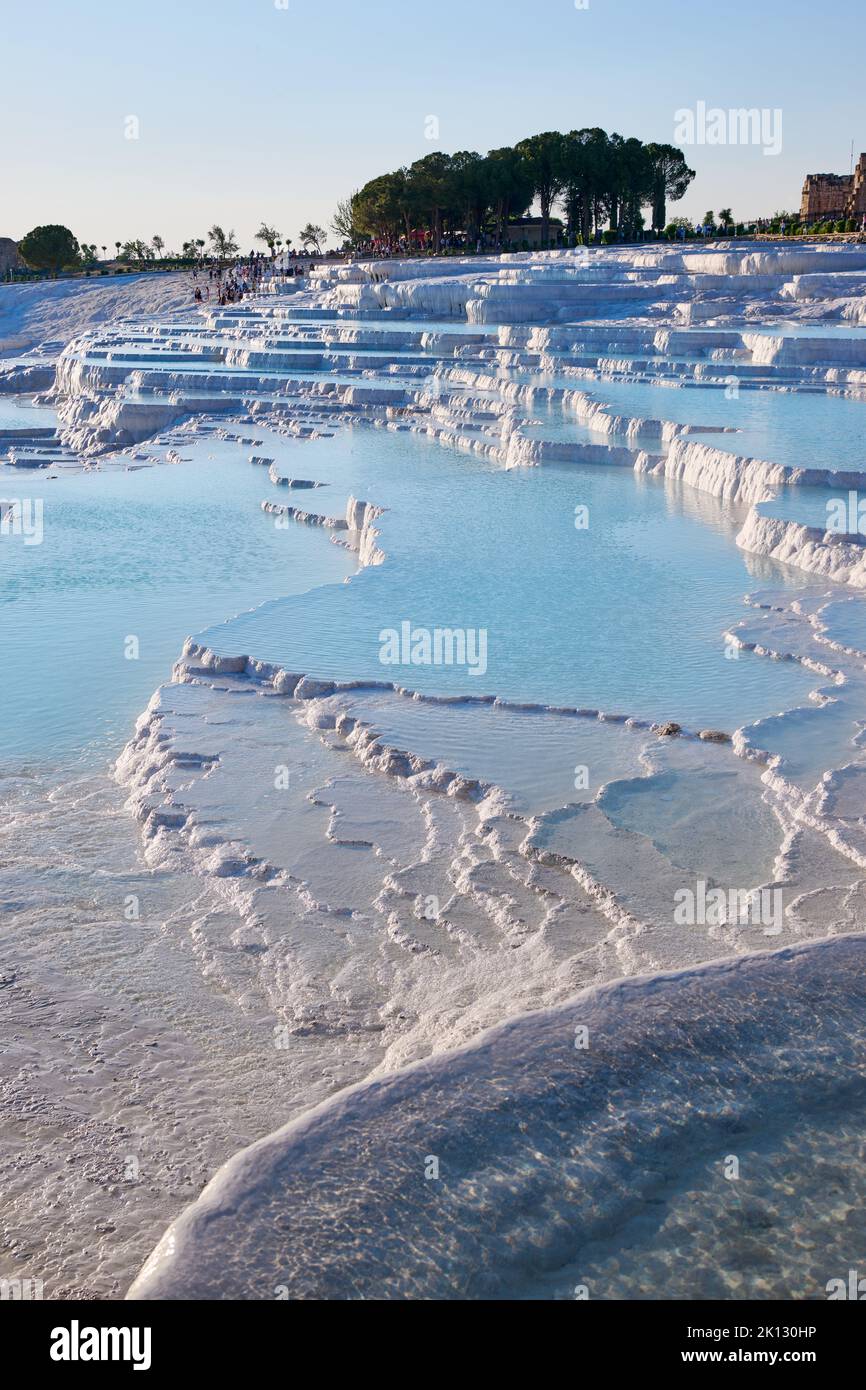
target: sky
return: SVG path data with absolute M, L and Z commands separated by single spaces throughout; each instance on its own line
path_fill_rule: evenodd
M 728 120 L 713 127 L 727 142 L 683 146 L 696 177 L 688 195 L 668 211 L 701 220 L 705 210 L 729 207 L 741 219 L 797 207 L 806 172 L 849 172 L 851 144 L 866 151 L 863 63 L 866 17 L 864 0 L 719 0 L 443 0 L 419 5 L 407 0 L 151 0 L 139 7 L 113 0 L 41 0 L 40 5 L 6 7 L 0 36 L 4 75 L 0 90 L 0 236 L 19 238 L 36 224 L 62 222 L 82 241 L 105 245 L 158 235 L 174 250 L 187 238 L 204 237 L 214 221 L 235 230 L 245 251 L 263 219 L 293 239 L 310 219 L 328 228 L 336 203 L 374 176 L 438 150 L 488 150 L 545 130 L 593 126 L 670 144 L 688 123 L 676 113 L 693 112 L 693 137 L 700 135 L 699 102 L 711 112 L 753 107 L 765 113 L 763 142 L 742 142 Z

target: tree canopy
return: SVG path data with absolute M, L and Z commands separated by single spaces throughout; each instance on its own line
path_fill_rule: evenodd
M 396 239 L 420 230 L 429 234 L 435 251 L 440 248 L 444 232 L 463 232 L 469 241 L 488 231 L 502 241 L 507 222 L 523 217 L 536 201 L 540 210 L 542 243 L 549 242 L 553 211 L 560 206 L 567 220 L 567 236 L 571 241 L 586 240 L 606 226 L 625 237 L 633 237 L 643 228 L 642 208 L 651 208 L 652 229 L 661 233 L 667 222 L 667 202 L 681 199 L 695 176 L 678 147 L 609 134 L 600 128 L 585 128 L 562 134 L 552 130 L 520 141 L 514 146 L 489 151 L 486 156 L 467 150 L 452 155 L 436 151 L 406 167 L 376 176 L 338 207 L 333 229 L 348 239 Z
M 272 257 L 276 255 L 277 246 L 281 239 L 279 231 L 265 222 L 262 222 L 258 231 L 255 235 L 255 239 L 265 243 Z
M 18 251 L 25 263 L 33 269 L 47 271 L 55 276 L 66 267 L 79 264 L 80 247 L 77 240 L 69 229 L 64 226 L 51 224 L 37 227 L 25 235 L 18 244 Z
M 209 231 L 210 247 L 220 263 L 231 258 L 237 254 L 239 247 L 233 230 L 226 232 L 219 224 L 214 224 Z
M 327 239 L 326 230 L 316 224 L 307 223 L 298 235 L 303 248 L 308 249 L 312 246 L 317 254 L 321 254 L 323 246 Z

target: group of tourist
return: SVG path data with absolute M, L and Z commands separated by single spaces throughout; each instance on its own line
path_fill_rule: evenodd
M 197 304 L 209 303 L 212 299 L 221 306 L 240 302 L 247 296 L 260 292 L 266 281 L 278 277 L 284 278 L 304 275 L 306 268 L 293 258 L 293 263 L 277 266 L 275 260 L 264 253 L 250 252 L 248 258 L 226 265 L 219 261 L 203 261 L 192 269 L 193 297 Z
M 419 230 L 396 237 L 375 237 L 365 244 L 362 254 L 366 257 L 371 255 L 377 259 L 404 258 L 419 254 L 432 254 L 434 250 L 434 237 L 429 229 Z M 441 236 L 439 244 L 440 252 L 458 251 L 468 254 L 474 249 L 465 233 L 446 233 Z M 483 232 L 474 242 L 475 254 L 503 251 L 504 247 L 502 240 Z
M 212 297 L 220 306 L 241 301 L 244 297 L 260 288 L 265 272 L 263 258 L 252 253 L 246 261 L 234 263 L 230 266 L 224 266 L 221 262 L 195 267 L 192 271 L 194 298 L 197 303 L 210 302 Z

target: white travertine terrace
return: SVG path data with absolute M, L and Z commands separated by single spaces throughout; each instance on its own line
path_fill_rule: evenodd
M 567 1299 L 586 1283 L 587 1265 L 576 1261 L 588 1243 L 602 1242 L 646 1202 L 662 1203 L 666 1182 L 681 1181 L 684 1167 L 728 1151 L 735 1131 L 740 1153 L 751 1130 L 797 1125 L 799 1150 L 820 1163 L 821 1152 L 806 1128 L 816 1103 L 845 1106 L 846 1077 L 863 1071 L 863 941 L 856 938 L 828 941 L 818 947 L 606 986 L 554 1009 L 518 1018 L 463 1049 L 349 1089 L 233 1158 L 166 1233 L 128 1293 L 129 1299 L 348 1299 L 374 1295 L 382 1299 Z M 845 1003 L 831 1009 L 818 1060 L 808 1053 L 816 1013 L 834 996 L 840 974 L 853 983 Z M 424 1182 L 425 1154 L 441 1157 L 438 1181 Z M 581 1053 L 574 1042 L 586 1028 L 594 1045 Z
M 866 338 L 808 332 L 808 325 L 857 321 L 866 302 L 866 252 L 858 248 L 784 247 L 762 250 L 585 250 L 482 258 L 322 265 L 309 275 L 309 288 L 285 301 L 275 292 L 250 305 L 213 309 L 194 323 L 90 330 L 71 341 L 58 360 L 52 395 L 59 405 L 61 446 L 88 458 L 118 447 L 129 448 L 197 413 L 250 413 L 254 418 L 279 417 L 283 431 L 315 437 L 324 421 L 333 426 L 351 420 L 425 435 L 512 467 L 536 466 L 548 462 L 615 463 L 683 483 L 737 505 L 763 502 L 787 487 L 857 487 L 862 475 L 834 470 L 828 457 L 807 468 L 740 455 L 724 438 L 723 411 L 711 441 L 698 437 L 707 427 L 618 415 L 604 402 L 604 379 L 722 386 L 734 379 L 740 389 L 828 390 L 853 396 L 866 394 Z M 534 406 L 556 400 L 591 433 L 586 441 L 549 440 L 525 428 Z M 742 536 L 752 553 L 781 554 L 777 531 L 755 521 Z M 417 318 L 462 319 L 485 329 L 476 333 L 412 327 Z M 796 335 L 753 331 L 755 324 L 793 313 L 800 312 Z M 815 551 L 788 540 L 785 561 L 815 570 Z M 8 368 L 9 385 L 19 390 L 23 372 L 46 369 Z M 545 384 L 551 375 L 573 380 L 573 387 Z M 39 465 L 29 446 L 18 466 Z M 827 559 L 825 573 L 853 573 Z M 515 371 L 538 382 L 512 380 Z
M 555 1193 L 578 1124 L 606 1136 L 606 1077 L 597 1072 L 597 1108 L 574 1087 L 568 1033 L 588 1011 L 608 1038 L 612 1070 L 629 1087 L 613 1125 L 634 1124 L 639 1161 L 650 1171 L 654 1155 L 640 1101 L 642 1052 L 670 1057 L 670 1120 L 680 1088 L 697 1080 L 677 1048 L 679 1014 L 665 1027 L 652 1007 L 673 986 L 660 974 L 676 958 L 685 1026 L 711 1028 L 716 1011 L 731 1008 L 731 1049 L 719 1071 L 732 1125 L 775 1095 L 783 1108 L 807 1104 L 784 1065 L 809 1016 L 811 989 L 834 957 L 859 970 L 860 946 L 831 942 L 810 963 L 808 949 L 718 966 L 706 960 L 739 949 L 725 929 L 681 943 L 665 917 L 676 876 L 659 848 L 635 834 L 617 833 L 595 805 L 582 812 L 586 840 L 611 870 L 604 882 L 556 840 L 556 816 L 521 817 L 506 810 L 500 789 L 385 740 L 351 705 L 357 683 L 270 665 L 253 652 L 214 650 L 190 641 L 169 685 L 156 692 L 118 766 L 154 868 L 170 863 L 179 846 L 242 901 L 252 935 L 260 892 L 306 895 L 339 964 L 345 934 L 364 979 L 364 1004 L 332 1025 L 363 1036 L 372 1079 L 234 1159 L 166 1236 L 131 1291 L 131 1297 L 244 1296 L 259 1277 L 266 1297 L 283 1282 L 294 1296 L 351 1296 L 354 1261 L 361 1277 L 387 1255 L 389 1220 L 397 1239 L 435 1243 L 438 1208 L 419 1229 L 410 1169 L 389 1167 L 388 1156 L 420 1144 L 435 1153 L 442 1090 L 459 1096 L 449 1228 L 470 1227 L 487 1200 L 500 1199 L 504 1172 L 518 1205 L 535 1197 L 523 1142 L 507 1113 L 516 1108 L 532 1123 L 535 1147 L 548 1094 L 536 1088 L 541 1073 L 561 1088 L 549 1153 L 554 1180 L 537 1179 L 552 1230 L 551 1267 L 576 1240 L 592 1238 L 624 1197 L 591 1192 L 558 1205 Z M 215 416 L 233 428 L 253 423 L 294 439 L 315 439 L 352 425 L 431 441 L 506 468 L 615 465 L 634 489 L 653 479 L 737 511 L 737 545 L 750 558 L 780 562 L 856 592 L 866 586 L 862 539 L 771 514 L 772 502 L 863 487 L 866 469 L 834 470 L 833 443 L 806 465 L 744 454 L 726 420 L 724 389 L 866 396 L 866 338 L 843 330 L 866 320 L 866 249 L 793 245 L 767 248 L 619 249 L 319 266 L 304 285 L 275 282 L 259 299 L 160 322 L 95 325 L 76 335 L 54 364 L 15 365 L 0 375 L 0 390 L 49 389 L 59 412 L 58 437 L 42 444 L 46 466 L 59 446 L 88 465 Z M 379 902 L 390 940 L 407 953 L 389 983 L 414 1020 L 377 1050 L 364 1033 L 385 972 L 377 943 L 236 837 L 215 833 L 202 812 L 222 757 L 212 706 L 252 692 L 263 700 L 234 700 L 239 725 L 254 707 L 289 709 L 342 763 L 379 780 L 424 827 L 423 852 L 385 877 Z M 783 829 L 772 881 L 787 886 L 791 932 L 804 941 L 856 919 L 858 876 L 866 866 L 866 829 L 850 805 L 860 774 L 852 763 L 828 769 L 819 788 L 804 789 L 773 747 L 774 717 L 738 730 L 655 728 L 614 712 L 536 707 L 540 719 L 576 719 L 638 739 L 675 740 L 684 760 L 712 751 L 744 777 L 753 774 Z M 797 718 L 863 692 L 865 655 L 826 636 L 821 608 L 788 596 L 730 633 L 731 644 L 814 672 L 811 706 Z M 365 491 L 345 508 L 290 505 L 284 492 L 261 506 L 288 523 L 321 527 L 357 552 L 360 566 L 383 565 L 379 499 Z M 626 415 L 604 396 L 606 382 L 668 386 L 680 404 L 694 388 L 718 392 L 719 414 L 710 426 L 667 417 L 661 388 L 656 415 Z M 319 940 L 294 951 L 277 916 L 264 929 L 267 959 L 301 1018 L 304 973 L 325 970 Z M 441 948 L 413 908 L 439 855 L 455 875 L 461 906 L 454 938 Z M 501 940 L 520 940 L 527 917 L 553 930 L 564 913 L 580 923 L 580 957 L 539 955 L 528 963 Z M 322 1172 L 354 1200 L 357 1228 L 375 1231 L 366 1252 L 332 1229 L 315 1201 L 297 1205 Z M 533 1252 L 507 1239 L 493 1244 L 485 1291 L 526 1293 Z M 356 1192 L 346 1175 L 345 1128 L 382 1154 L 382 1190 Z M 542 998 L 559 1006 L 465 1047 L 478 1031 Z M 308 475 L 286 477 L 264 451 L 248 456 L 275 489 L 315 487 Z M 419 1287 L 429 1297 L 453 1292 L 435 1248 Z M 635 871 L 656 890 L 638 913 L 625 888 Z M 382 699 L 422 704 L 419 691 L 382 681 Z M 438 1047 L 466 1049 L 400 1072 L 400 1065 Z M 499 1124 L 497 1057 L 512 1089 Z M 334 789 L 330 832 L 337 839 L 344 809 Z M 537 417 L 552 408 L 566 427 L 548 433 Z M 654 976 L 624 985 L 603 984 L 618 974 Z M 754 1000 L 783 999 L 759 1020 Z M 40 466 L 37 437 L 20 466 Z M 593 988 L 570 1004 L 578 975 Z M 590 1144 L 575 1171 L 594 1171 Z M 707 1141 L 693 1129 L 682 1143 Z

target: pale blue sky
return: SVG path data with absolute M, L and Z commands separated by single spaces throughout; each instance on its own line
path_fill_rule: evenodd
M 60 220 L 81 239 L 101 244 L 159 233 L 171 247 L 206 231 L 214 220 L 237 229 L 245 248 L 262 217 L 293 237 L 308 218 L 327 225 L 336 201 L 374 175 L 435 150 L 489 149 L 547 129 L 597 125 L 648 140 L 673 141 L 675 112 L 704 100 L 709 107 L 782 108 L 783 148 L 776 158 L 751 145 L 701 146 L 685 150 L 699 177 L 676 211 L 695 216 L 729 204 L 740 217 L 798 204 L 803 175 L 815 171 L 848 172 L 850 144 L 866 150 L 863 62 L 866 21 L 863 0 L 725 0 L 715 5 L 703 0 L 591 0 L 583 10 L 572 0 L 443 0 L 418 6 L 409 0 L 335 0 L 310 5 L 291 0 L 151 0 L 137 7 L 114 0 L 45 0 L 7 8 L 2 27 L 0 234 L 18 237 L 35 224 Z M 425 139 L 425 121 L 434 115 L 441 125 L 438 143 Z M 129 115 L 141 123 L 137 141 L 123 137 Z

